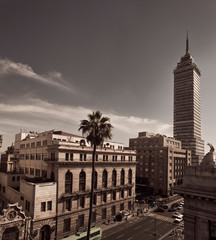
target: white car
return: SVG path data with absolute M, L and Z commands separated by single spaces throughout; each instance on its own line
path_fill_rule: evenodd
M 176 212 L 171 216 L 175 218 L 179 217 L 183 217 L 183 215 L 181 214 L 182 213 Z
M 182 217 L 178 217 L 174 219 L 174 223 L 179 223 L 183 221 L 183 215 Z

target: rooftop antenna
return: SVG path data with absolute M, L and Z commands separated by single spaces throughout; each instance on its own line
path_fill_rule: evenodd
M 189 52 L 189 42 L 188 35 L 188 31 L 187 29 L 187 33 L 186 46 L 186 54 L 190 53 Z

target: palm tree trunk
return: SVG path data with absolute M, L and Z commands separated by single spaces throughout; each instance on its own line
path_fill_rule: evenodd
M 94 196 L 94 177 L 95 173 L 94 175 L 95 169 L 95 158 L 96 150 L 96 146 L 95 143 L 93 147 L 92 160 L 92 170 L 91 185 L 90 203 L 89 212 L 88 230 L 87 231 L 87 240 L 91 239 L 90 238 L 91 221 L 92 215 L 93 198 Z

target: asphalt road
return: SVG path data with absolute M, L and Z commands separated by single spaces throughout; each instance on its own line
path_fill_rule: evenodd
M 165 234 L 176 227 L 177 226 L 172 223 L 172 218 L 171 221 L 167 221 L 167 217 L 164 222 L 160 216 L 161 220 L 157 218 L 155 221 L 155 216 L 149 217 L 151 216 L 145 216 L 147 217 L 143 217 L 136 220 L 130 220 L 115 227 L 105 231 L 102 238 L 104 240 L 131 240 L 135 239 L 137 240 L 141 239 L 150 240 L 158 239 Z M 156 237 L 154 234 L 156 231 Z
M 183 224 L 183 221 L 181 224 L 177 225 L 173 223 L 174 219 L 172 216 L 175 212 L 168 212 L 167 210 L 164 212 L 151 212 L 146 216 L 142 216 L 138 218 L 134 217 L 135 218 L 131 218 L 126 222 L 121 223 L 115 226 L 115 225 L 111 228 L 103 232 L 103 236 L 102 239 L 105 240 L 136 240 L 142 239 L 149 240 L 154 240 L 159 239 L 166 234 L 177 227 Z M 183 209 L 181 210 L 176 210 L 179 212 L 183 213 Z M 163 238 L 166 239 L 168 238 Z

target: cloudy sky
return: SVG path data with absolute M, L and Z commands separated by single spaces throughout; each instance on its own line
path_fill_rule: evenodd
M 93 0 L 89 1 L 77 0 L 54 0 L 38 1 L 28 0 L 24 1 L 0 0 L 0 134 L 3 134 L 3 151 L 14 141 L 14 135 L 22 130 L 44 131 L 54 129 L 78 134 L 79 122 L 94 110 L 99 110 L 109 117 L 114 127 L 113 134 L 113 141 L 123 142 L 127 147 L 129 138 L 136 137 L 139 131 L 148 131 L 172 136 L 173 114 L 173 71 L 180 59 L 185 53 L 186 32 L 189 31 L 189 50 L 201 71 L 202 113 L 202 137 L 206 142 L 210 142 L 216 145 L 215 110 L 216 97 L 215 93 L 216 85 L 215 73 L 216 53 L 216 0 L 201 1 L 193 0 L 183 0 L 179 1 L 167 0 L 117 0 Z

